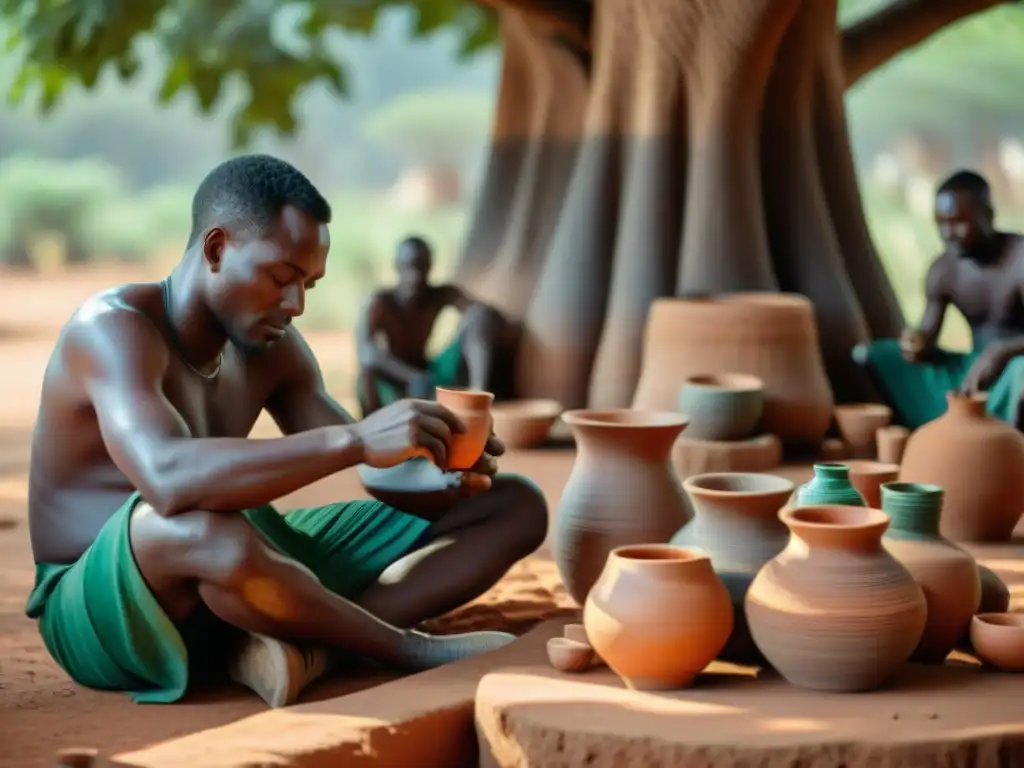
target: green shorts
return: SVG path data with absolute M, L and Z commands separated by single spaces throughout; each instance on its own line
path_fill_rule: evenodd
M 36 564 L 36 583 L 25 608 L 28 616 L 38 619 L 39 631 L 52 657 L 77 683 L 95 689 L 125 691 L 137 702 L 171 703 L 181 699 L 189 686 L 190 669 L 202 668 L 202 656 L 212 654 L 230 634 L 229 627 L 204 609 L 186 626 L 177 626 L 168 618 L 143 579 L 134 558 L 129 539 L 129 520 L 140 496 L 135 494 L 108 520 L 89 549 L 73 564 Z M 388 566 L 412 550 L 431 523 L 369 499 L 279 513 L 271 505 L 242 513 L 272 546 L 311 569 L 329 590 L 351 599 L 372 585 Z

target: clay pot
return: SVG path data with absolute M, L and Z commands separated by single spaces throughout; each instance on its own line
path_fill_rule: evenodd
M 610 553 L 607 562 L 584 607 L 583 622 L 594 650 L 629 688 L 640 690 L 668 690 L 687 686 L 721 651 L 733 629 L 733 610 L 726 588 L 713 570 L 708 556 L 695 551 L 663 545 L 619 547 Z
M 549 663 L 556 669 L 563 672 L 571 673 L 585 671 L 594 665 L 595 653 L 589 644 L 563 637 L 555 637 L 548 640 L 546 647 Z
M 835 407 L 835 417 L 837 426 L 844 441 L 849 447 L 853 458 L 873 458 L 876 450 L 876 434 L 879 429 L 889 425 L 892 418 L 892 409 L 884 405 L 873 403 L 840 404 Z
M 1000 613 L 1008 611 L 1011 597 L 1008 587 L 991 568 L 978 564 L 978 573 L 981 585 L 981 601 L 977 613 Z
M 682 489 L 669 464 L 669 455 L 674 441 L 687 424 L 686 416 L 675 412 L 651 412 L 623 409 L 619 410 L 573 410 L 562 415 L 576 438 L 577 454 L 554 519 L 553 543 L 554 559 L 567 590 L 582 606 L 591 587 L 599 576 L 612 549 L 628 545 L 666 542 L 689 518 L 690 514 L 683 500 Z
M 1024 614 L 1016 613 L 984 613 L 973 617 L 970 629 L 970 637 L 974 651 L 982 661 L 1004 672 L 1024 672 Z
M 756 664 L 761 660 L 746 625 L 743 607 L 746 591 L 761 567 L 784 548 L 789 538 L 788 530 L 778 517 L 778 513 L 794 491 L 795 485 L 791 480 L 769 474 L 747 473 L 711 473 L 691 477 L 682 484 L 694 510 L 694 518 L 680 529 L 671 540 L 672 545 L 692 548 L 709 554 L 714 569 L 728 590 L 735 612 L 735 628 L 720 657 L 738 663 Z
M 493 393 L 475 390 L 437 387 L 436 392 L 437 402 L 452 411 L 466 425 L 466 432 L 453 437 L 449 458 L 448 470 L 464 470 L 473 467 L 481 457 L 491 433 L 492 423 L 490 410 L 494 397 Z
M 797 490 L 795 502 L 796 506 L 821 505 L 835 505 L 866 506 L 866 501 L 849 480 L 850 467 L 842 463 L 819 463 L 813 465 L 814 477 Z
M 1024 511 L 1024 436 L 1011 426 L 986 414 L 986 395 L 966 396 L 951 392 L 947 395 L 948 409 L 943 415 L 915 431 L 908 440 L 899 477 L 900 481 L 939 485 L 945 489 L 945 506 L 940 525 L 941 534 L 951 540 L 961 542 L 1004 542 L 1009 540 L 1016 524 Z
M 688 377 L 679 391 L 677 408 L 691 420 L 687 430 L 687 438 L 714 441 L 732 441 L 749 437 L 757 426 L 763 411 L 763 382 L 758 377 L 742 374 L 725 373 L 721 374 L 704 374 Z
M 849 468 L 849 479 L 851 484 L 863 497 L 867 506 L 877 509 L 881 507 L 881 486 L 885 483 L 893 482 L 897 480 L 899 472 L 899 465 L 867 460 L 840 461 Z
M 493 404 L 491 408 L 494 432 L 509 449 L 527 449 L 535 446 L 546 440 L 554 423 L 562 412 L 562 405 L 553 399 L 526 399 Z
M 909 657 L 921 638 L 926 619 L 925 597 L 909 572 L 883 546 L 881 540 L 890 519 L 881 510 L 850 506 L 810 506 L 784 509 L 779 516 L 792 532 L 785 550 L 764 566 L 747 591 L 745 606 L 747 620 L 756 645 L 775 669 L 794 685 L 818 690 L 850 692 L 873 689 L 883 685 Z
M 981 598 L 981 587 L 975 560 L 969 553 L 942 537 L 938 531 L 943 499 L 943 490 L 940 486 L 892 482 L 882 486 L 882 510 L 891 517 L 890 525 L 883 538 L 883 544 L 910 572 L 923 591 L 927 605 L 927 620 L 920 642 L 910 659 L 926 663 L 941 663 L 968 630 Z
M 687 377 L 698 374 L 739 371 L 759 377 L 764 383 L 764 410 L 760 427 L 764 432 L 776 434 L 785 444 L 819 446 L 832 420 L 833 399 L 821 355 L 813 304 L 803 295 L 784 293 L 737 293 L 709 298 L 661 298 L 651 304 L 645 331 L 642 368 L 633 403 L 633 407 L 669 410 L 675 408 L 678 392 Z
M 677 475 L 681 480 L 696 474 L 715 472 L 761 472 L 774 469 L 780 465 L 783 453 L 782 444 L 775 435 L 766 434 L 744 440 L 724 441 L 691 440 L 685 432 L 677 440 L 672 449 L 672 465 Z
M 885 463 L 900 464 L 905 450 L 906 444 L 910 434 L 910 430 L 903 426 L 891 425 L 879 429 L 876 433 L 877 460 Z

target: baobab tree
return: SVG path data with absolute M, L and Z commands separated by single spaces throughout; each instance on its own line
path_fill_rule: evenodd
M 555 397 L 568 407 L 629 405 L 639 373 L 642 334 L 648 307 L 656 297 L 744 290 L 793 291 L 809 296 L 816 308 L 824 358 L 838 401 L 864 398 L 870 387 L 850 360 L 849 350 L 860 340 L 899 333 L 904 320 L 865 223 L 847 131 L 843 94 L 858 79 L 945 26 L 999 4 L 998 0 L 896 0 L 874 7 L 846 29 L 837 27 L 837 0 L 491 0 L 475 4 L 459 0 L 299 0 L 277 4 L 255 0 L 200 2 L 146 0 L 114 6 L 90 0 L 31 4 L 0 0 L 0 7 L 19 18 L 25 62 L 13 95 L 40 84 L 44 106 L 55 102 L 69 79 L 90 86 L 108 63 L 129 79 L 136 69 L 133 41 L 148 33 L 164 48 L 170 61 L 162 96 L 191 86 L 205 107 L 216 103 L 224 76 L 238 74 L 252 85 L 251 101 L 235 116 L 237 141 L 262 124 L 292 129 L 291 99 L 304 84 L 322 77 L 344 92 L 343 71 L 325 50 L 321 35 L 332 26 L 370 31 L 379 10 L 402 4 L 414 9 L 419 34 L 448 26 L 460 29 L 466 52 L 500 40 L 503 62 L 489 161 L 456 275 L 467 287 L 523 324 L 518 363 L 519 395 Z M 282 7 L 301 8 L 300 46 L 276 43 L 270 22 Z

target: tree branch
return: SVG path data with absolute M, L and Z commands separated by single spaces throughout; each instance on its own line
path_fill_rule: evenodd
M 518 11 L 549 26 L 552 32 L 563 38 L 567 42 L 585 51 L 590 49 L 590 30 L 592 14 L 592 0 L 477 0 L 480 4 L 492 7 L 498 10 L 507 9 Z
M 847 88 L 851 87 L 864 76 L 909 48 L 913 47 L 941 29 L 965 17 L 1005 2 L 1005 0 L 894 0 L 890 4 L 852 24 L 842 31 L 842 46 Z

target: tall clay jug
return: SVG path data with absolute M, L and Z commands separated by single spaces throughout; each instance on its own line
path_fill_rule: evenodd
M 908 439 L 898 479 L 902 482 L 939 485 L 945 489 L 945 503 L 939 531 L 949 540 L 961 542 L 1004 542 L 1009 540 L 1016 524 L 1024 511 L 1024 436 L 1011 426 L 989 416 L 986 411 L 986 396 L 982 394 L 969 396 L 951 392 L 947 395 L 948 409 L 944 414 L 915 431 Z
M 600 574 L 612 549 L 628 545 L 664 543 L 689 519 L 689 512 L 684 504 L 681 487 L 670 466 L 669 457 L 673 443 L 688 423 L 684 415 L 673 412 L 654 412 L 620 409 L 616 410 L 573 410 L 562 415 L 576 438 L 577 455 L 555 516 L 553 533 L 554 555 L 560 575 L 570 594 L 581 605 Z
M 981 598 L 981 586 L 975 560 L 969 553 L 942 537 L 938 531 L 943 501 L 943 490 L 940 486 L 893 482 L 881 486 L 882 508 L 891 518 L 890 526 L 883 538 L 884 545 L 910 572 L 924 592 L 927 605 L 927 622 L 920 642 L 910 659 L 926 663 L 941 663 L 961 638 L 969 631 L 971 619 L 976 612 Z
M 792 532 L 787 548 L 763 567 L 747 591 L 745 610 L 753 640 L 772 666 L 792 684 L 822 691 L 850 692 L 874 689 L 884 684 L 908 658 L 922 636 L 926 619 L 925 597 L 910 573 L 882 546 L 882 536 L 890 522 L 888 516 L 878 509 L 850 506 L 809 506 L 783 509 L 779 516 Z

